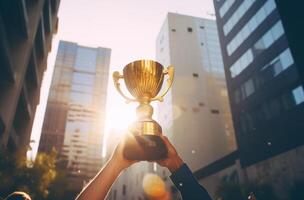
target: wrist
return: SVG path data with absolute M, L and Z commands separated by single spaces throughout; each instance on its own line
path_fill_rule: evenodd
M 169 171 L 172 173 L 176 172 L 184 163 L 182 159 L 178 156 L 177 156 L 173 158 L 168 166 Z
M 111 165 L 111 166 L 116 174 L 117 172 L 118 174 L 126 168 L 123 164 L 123 161 L 115 157 L 112 157 L 109 161 L 109 163 L 107 164 Z

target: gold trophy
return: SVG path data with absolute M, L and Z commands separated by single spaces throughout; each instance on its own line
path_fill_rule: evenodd
M 167 155 L 167 149 L 161 138 L 159 137 L 162 133 L 161 126 L 156 121 L 152 119 L 153 108 L 150 104 L 151 101 L 163 101 L 163 98 L 172 86 L 174 73 L 174 68 L 170 65 L 166 70 L 160 63 L 150 60 L 137 60 L 125 66 L 123 70 L 123 76 L 117 70 L 113 74 L 114 85 L 119 93 L 125 98 L 127 103 L 132 102 L 138 102 L 139 104 L 136 110 L 137 119 L 129 126 L 128 131 L 129 133 L 125 143 L 124 152 L 125 158 L 132 160 L 157 160 L 165 158 Z M 129 92 L 134 98 L 127 97 L 121 90 L 119 80 L 124 79 L 125 84 Z M 158 96 L 157 95 L 161 89 L 165 75 L 169 76 L 167 80 L 167 86 L 162 95 Z

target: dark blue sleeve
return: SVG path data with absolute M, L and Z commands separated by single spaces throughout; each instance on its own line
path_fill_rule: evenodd
M 211 200 L 211 198 L 205 188 L 200 185 L 193 175 L 191 171 L 186 164 L 183 164 L 177 171 L 173 173 L 170 177 L 174 184 L 180 192 L 183 200 Z

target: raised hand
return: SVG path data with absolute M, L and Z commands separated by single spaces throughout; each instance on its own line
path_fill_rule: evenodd
M 161 135 L 160 137 L 162 138 L 168 150 L 168 154 L 166 159 L 158 160 L 154 162 L 156 162 L 160 165 L 169 169 L 171 173 L 173 173 L 182 166 L 184 162 L 183 161 L 178 154 L 176 150 L 172 144 L 170 142 L 166 136 Z

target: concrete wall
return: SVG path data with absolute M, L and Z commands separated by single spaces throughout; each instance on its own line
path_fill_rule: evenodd
M 159 121 L 164 130 L 164 134 L 169 136 L 180 154 L 193 171 L 197 170 L 223 156 L 235 149 L 234 134 L 231 119 L 220 52 L 215 21 L 177 14 L 169 13 L 167 18 L 157 38 L 157 60 L 166 66 L 172 64 L 175 68 L 175 76 L 174 83 L 169 95 L 165 96 L 165 101 L 159 104 Z

